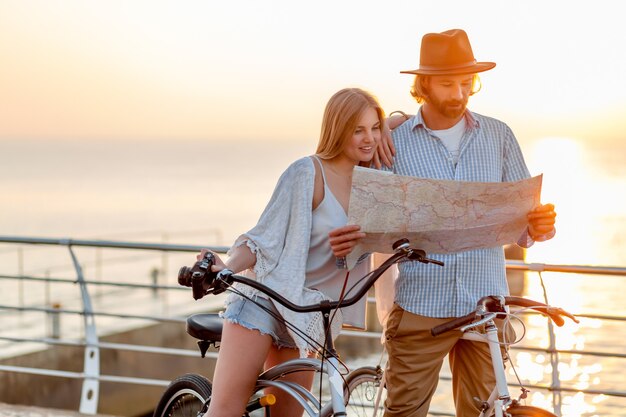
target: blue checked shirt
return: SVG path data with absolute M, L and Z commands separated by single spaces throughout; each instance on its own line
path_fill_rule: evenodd
M 396 128 L 392 134 L 396 152 L 392 172 L 401 175 L 447 180 L 485 182 L 509 182 L 521 180 L 530 176 L 518 143 L 511 129 L 505 124 L 495 119 L 466 111 L 466 130 L 460 144 L 458 164 L 454 165 L 453 158 L 444 145 L 425 125 L 420 110 L 417 115 Z M 467 314 L 473 310 L 478 299 L 486 295 L 508 295 L 503 246 L 441 255 L 428 255 L 444 262 L 445 267 L 415 262 L 399 263 L 399 274 L 396 284 L 395 302 L 408 312 L 430 317 L 457 317 Z M 533 242 L 525 232 L 518 243 L 527 248 Z

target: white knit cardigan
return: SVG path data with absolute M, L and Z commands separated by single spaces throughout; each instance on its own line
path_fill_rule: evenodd
M 281 176 L 271 197 L 256 226 L 238 238 L 229 253 L 242 244 L 246 244 L 256 256 L 256 263 L 251 271 L 247 271 L 249 276 L 268 286 L 297 305 L 308 305 L 317 303 L 326 298 L 320 291 L 304 288 L 312 222 L 312 204 L 315 174 L 315 169 L 311 157 L 304 157 L 292 163 Z M 323 344 L 324 336 L 321 313 L 295 313 L 275 301 L 276 308 L 284 319 L 319 343 Z M 289 331 L 303 357 L 318 348 L 312 346 L 290 329 Z M 260 294 L 257 291 L 243 284 L 239 284 L 236 289 L 250 298 Z M 337 337 L 342 321 L 341 311 L 337 311 L 332 327 L 333 335 Z M 227 299 L 227 305 L 239 296 L 232 293 Z

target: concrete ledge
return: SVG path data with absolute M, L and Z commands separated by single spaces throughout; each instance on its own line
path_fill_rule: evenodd
M 111 417 L 113 416 L 100 414 L 93 415 L 80 413 L 76 411 L 48 408 L 0 403 L 0 417 L 88 417 Z

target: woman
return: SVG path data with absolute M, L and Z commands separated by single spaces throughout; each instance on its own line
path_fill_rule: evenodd
M 323 298 L 339 299 L 343 289 L 348 288 L 367 272 L 367 262 L 362 262 L 349 273 L 338 268 L 328 240 L 328 232 L 346 224 L 352 172 L 355 165 L 368 165 L 375 153 L 384 121 L 384 112 L 374 97 L 361 89 L 350 88 L 341 90 L 332 96 L 325 109 L 318 148 L 315 155 L 299 159 L 290 165 L 280 178 L 273 195 L 256 226 L 237 240 L 229 252 L 229 258 L 224 262 L 216 255 L 215 272 L 227 268 L 236 273 L 251 269 L 255 279 L 271 287 L 296 304 L 304 305 L 318 302 Z M 212 396 L 207 416 L 240 417 L 251 394 L 259 371 L 299 356 L 314 355 L 316 349 L 304 339 L 285 327 L 284 323 L 273 318 L 256 303 L 277 312 L 298 329 L 305 330 L 306 335 L 319 343 L 324 340 L 320 313 L 300 314 L 294 313 L 248 287 L 241 285 L 236 288 L 247 297 L 232 294 L 228 297 L 220 351 L 214 375 Z M 276 403 L 272 408 L 272 416 L 297 416 L 298 403 L 280 391 L 265 390 L 276 396 Z M 343 324 L 363 328 L 365 302 L 364 298 L 360 304 L 343 310 Z M 310 389 L 313 375 L 309 372 L 285 377 Z M 204 249 L 198 257 L 204 256 Z

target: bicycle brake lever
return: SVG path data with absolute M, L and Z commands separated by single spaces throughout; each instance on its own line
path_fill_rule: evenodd
M 435 264 L 440 266 L 444 266 L 444 262 L 434 259 L 426 257 L 426 252 L 420 249 L 411 249 L 411 251 L 409 254 L 408 258 L 411 260 L 415 260 L 426 264 L 430 263 Z
M 437 260 L 429 258 L 426 258 L 427 263 L 431 263 L 436 265 L 444 267 L 443 266 L 445 265 L 444 262 Z
M 218 272 L 212 286 L 212 294 L 217 295 L 222 293 L 227 290 L 231 283 L 231 277 L 234 273 L 230 270 L 226 268 Z
M 497 317 L 497 313 L 488 313 L 482 317 L 480 320 L 475 321 L 469 324 L 463 326 L 458 329 L 462 332 L 464 332 L 470 329 L 480 326 Z
M 546 308 L 546 311 L 550 314 L 554 314 L 567 317 L 569 318 L 576 323 L 580 323 L 580 322 L 574 315 L 559 307 L 551 307 L 551 306 Z
M 410 248 L 408 253 L 407 256 L 408 259 L 416 261 L 423 262 L 427 263 L 426 252 L 420 249 L 414 249 Z

